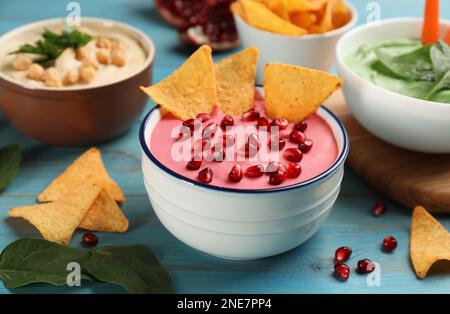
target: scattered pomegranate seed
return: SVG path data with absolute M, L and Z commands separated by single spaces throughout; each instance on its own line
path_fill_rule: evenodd
M 273 161 L 271 161 L 267 166 L 265 170 L 266 173 L 269 174 L 273 173 L 278 170 L 284 170 L 283 164 L 279 162 Z
M 227 128 L 234 126 L 234 120 L 232 116 L 230 115 L 225 115 L 222 120 L 221 123 L 221 127 L 224 131 L 228 129 Z
M 296 123 L 294 127 L 294 129 L 300 131 L 300 132 L 304 132 L 306 131 L 308 126 L 307 122 L 303 121 Z
M 285 181 L 287 177 L 286 173 L 281 170 L 277 170 L 270 175 L 269 183 L 272 185 L 279 185 Z
M 211 151 L 212 156 L 211 157 L 211 161 L 222 162 L 226 159 L 226 152 L 223 148 L 219 147 L 213 147 Z
M 179 132 L 178 137 L 178 141 L 183 140 L 185 140 L 191 137 L 192 133 L 192 132 L 188 127 L 184 126 L 182 126 Z
M 313 141 L 309 139 L 306 139 L 303 144 L 299 144 L 299 148 L 303 153 L 307 153 L 312 149 L 313 145 Z
M 203 129 L 203 138 L 208 139 L 210 139 L 214 137 L 217 131 L 218 127 L 216 123 L 213 122 L 209 124 Z
M 202 160 L 200 156 L 194 156 L 191 161 L 188 162 L 186 166 L 187 169 L 192 170 L 196 170 L 200 169 L 200 168 L 202 164 Z
M 242 119 L 245 121 L 253 121 L 257 120 L 260 116 L 260 114 L 253 108 L 249 110 L 242 115 Z
M 193 133 L 195 126 L 195 119 L 189 119 L 183 122 L 183 126 L 188 127 Z
M 336 278 L 342 281 L 347 281 L 350 275 L 350 268 L 345 264 L 337 264 L 335 265 L 334 266 L 334 274 Z
M 277 127 L 280 129 L 278 130 L 283 130 L 287 128 L 289 124 L 289 121 L 287 119 L 283 118 L 277 118 L 272 121 L 270 125 L 273 127 Z
M 306 136 L 302 132 L 297 130 L 293 130 L 290 134 L 289 138 L 290 138 L 291 141 L 297 144 L 303 144 L 306 140 Z
M 235 143 L 235 137 L 231 135 L 224 134 L 223 137 L 223 146 L 226 147 L 230 147 L 234 145 Z
M 386 205 L 385 201 L 381 200 L 377 200 L 373 208 L 373 215 L 376 217 L 380 216 L 384 214 L 386 210 Z
M 237 165 L 234 165 L 230 172 L 228 177 L 231 182 L 239 182 L 241 181 L 243 176 L 243 172 L 241 167 L 240 164 L 235 164 Z
M 398 244 L 396 239 L 394 237 L 390 236 L 386 237 L 385 237 L 383 241 L 383 249 L 384 251 L 389 253 L 395 250 Z
M 83 234 L 81 244 L 84 246 L 89 247 L 93 247 L 97 245 L 98 243 L 98 236 L 93 233 L 88 232 L 88 233 Z
M 213 173 L 211 169 L 209 168 L 205 168 L 198 173 L 198 178 L 201 182 L 205 183 L 209 183 L 211 182 L 213 177 Z
M 294 148 L 289 148 L 287 149 L 286 149 L 283 155 L 287 160 L 296 163 L 298 163 L 302 160 L 303 156 L 302 152 L 298 149 Z
M 211 141 L 208 139 L 202 139 L 197 141 L 200 142 L 201 149 L 202 151 L 206 149 L 210 149 L 209 148 L 211 145 Z
M 255 165 L 247 168 L 245 172 L 245 176 L 252 178 L 255 178 L 263 176 L 265 169 L 263 165 Z
M 261 117 L 257 119 L 257 124 L 258 128 L 266 128 L 266 131 L 270 131 L 270 123 L 268 119 L 264 117 Z
M 371 272 L 375 270 L 375 264 L 371 261 L 368 259 L 358 260 L 357 267 L 358 273 L 363 274 L 371 273 Z
M 248 138 L 244 148 L 245 150 L 245 156 L 248 157 L 252 156 L 251 157 L 255 156 L 258 151 L 259 151 L 261 143 L 260 142 L 258 135 L 253 133 L 254 134 L 250 134 Z
M 352 253 L 352 252 L 351 248 L 347 247 L 339 247 L 335 252 L 335 261 L 339 263 L 342 263 L 347 261 L 350 257 Z
M 288 162 L 287 162 L 284 167 L 285 168 L 285 172 L 288 178 L 294 179 L 299 177 L 301 175 L 302 171 L 302 169 L 300 165 L 296 163 Z
M 269 145 L 271 150 L 275 150 L 280 151 L 286 146 L 286 140 L 278 137 L 274 137 L 269 139 Z
M 197 115 L 196 118 L 197 119 L 201 120 L 201 122 L 205 122 L 211 119 L 211 116 L 209 114 L 205 113 L 201 113 Z

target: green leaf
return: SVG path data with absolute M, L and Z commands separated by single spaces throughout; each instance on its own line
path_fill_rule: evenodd
M 59 286 L 65 285 L 68 272 L 66 268 L 69 263 L 73 262 L 77 262 L 81 265 L 90 256 L 88 251 L 71 248 L 65 246 L 41 239 L 26 238 L 15 241 L 7 246 L 2 253 L 0 260 L 0 277 L 6 288 L 15 288 L 34 283 L 47 283 Z M 82 276 L 82 279 L 89 279 L 89 276 Z
M 381 48 L 375 49 L 375 53 L 380 61 L 391 71 L 395 74 L 405 79 L 424 81 L 435 81 L 436 76 L 430 55 L 431 46 L 425 46 L 408 53 L 397 56 L 393 56 L 387 53 Z
M 92 250 L 92 256 L 85 261 L 84 266 L 89 273 L 97 279 L 101 281 L 118 284 L 125 288 L 131 293 L 172 293 L 171 280 L 167 272 L 164 270 L 150 250 L 144 246 L 138 245 L 126 247 L 115 247 L 109 246 Z
M 428 95 L 427 95 L 426 99 L 430 100 L 431 98 L 439 92 L 446 89 L 450 89 L 450 70 L 448 70 L 435 85 Z
M 430 55 L 433 65 L 435 71 L 439 77 L 444 77 L 446 73 L 450 70 L 450 47 L 444 42 L 441 40 L 434 44 L 431 49 Z
M 19 169 L 21 160 L 21 150 L 19 145 L 11 145 L 0 149 L 0 192 L 13 180 L 17 173 Z

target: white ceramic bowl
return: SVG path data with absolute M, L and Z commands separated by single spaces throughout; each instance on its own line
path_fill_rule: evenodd
M 140 128 L 140 142 L 143 153 L 142 166 L 144 181 L 153 209 L 164 226 L 178 239 L 196 249 L 223 258 L 244 260 L 262 258 L 278 254 L 293 249 L 311 237 L 325 221 L 338 195 L 344 171 L 344 162 L 348 153 L 348 139 L 345 129 L 337 117 L 322 106 L 317 113 L 326 120 L 332 129 L 339 147 L 339 153 L 335 162 L 328 170 L 314 178 L 302 183 L 286 187 L 264 190 L 244 190 L 220 188 L 204 184 L 181 176 L 162 165 L 149 150 L 151 134 L 155 126 L 161 118 L 159 107 L 155 107 L 145 118 Z
M 260 53 L 256 80 L 257 84 L 263 84 L 263 75 L 264 65 L 271 62 L 277 62 L 302 66 L 316 69 L 324 71 L 329 71 L 335 60 L 335 49 L 338 39 L 346 32 L 357 24 L 358 18 L 358 12 L 354 6 L 350 3 L 346 2 L 352 13 L 352 20 L 344 26 L 338 29 L 322 34 L 317 34 L 297 36 L 291 36 L 276 34 L 258 29 L 248 24 L 238 15 L 234 14 L 235 21 L 243 47 L 253 46 L 257 47 Z
M 337 44 L 337 57 L 338 69 L 345 82 L 343 89 L 349 106 L 356 119 L 367 129 L 372 133 L 385 141 L 400 147 L 416 151 L 430 153 L 450 153 L 450 104 L 439 103 L 417 99 L 392 92 L 376 85 L 362 78 L 355 73 L 344 63 L 344 59 L 348 54 L 353 53 L 361 44 L 384 40 L 406 38 L 420 38 L 422 29 L 422 19 L 416 18 L 401 18 L 397 19 L 388 19 L 364 25 L 356 28 L 344 35 Z M 441 21 L 441 31 L 443 36 L 450 25 L 450 20 Z

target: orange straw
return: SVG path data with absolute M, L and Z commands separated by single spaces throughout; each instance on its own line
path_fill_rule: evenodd
M 444 40 L 449 46 L 450 44 L 450 28 L 449 28 L 445 36 Z
M 439 15 L 439 0 L 426 0 L 425 13 L 423 30 L 422 37 L 422 42 L 424 45 L 429 44 L 433 44 L 437 42 L 440 38 Z

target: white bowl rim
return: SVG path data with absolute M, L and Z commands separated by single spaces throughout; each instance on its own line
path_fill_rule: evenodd
M 307 186 L 329 177 L 339 170 L 347 158 L 349 151 L 349 138 L 346 130 L 341 120 L 329 109 L 322 105 L 320 107 L 333 119 L 334 119 L 342 134 L 343 140 L 343 146 L 334 163 L 327 170 L 308 180 L 294 184 L 277 188 L 255 189 L 244 189 L 228 188 L 210 185 L 182 176 L 161 163 L 151 152 L 149 148 L 147 147 L 145 137 L 145 131 L 147 127 L 147 124 L 151 116 L 161 108 L 158 104 L 148 112 L 141 123 L 139 131 L 139 140 L 141 148 L 147 158 L 155 164 L 162 171 L 180 180 L 185 183 L 209 190 L 229 193 L 248 194 L 260 194 L 282 192 L 291 190 Z
M 243 23 L 249 27 L 253 29 L 269 35 L 275 36 L 279 36 L 285 38 L 302 39 L 307 40 L 311 40 L 321 38 L 331 37 L 335 35 L 341 34 L 346 32 L 350 29 L 354 27 L 357 23 L 359 19 L 359 13 L 355 6 L 349 1 L 345 1 L 345 3 L 352 13 L 352 19 L 348 23 L 341 27 L 324 33 L 318 34 L 291 35 L 287 35 L 275 33 L 263 30 L 255 27 L 249 24 L 245 21 L 237 14 L 233 12 L 234 17 L 238 19 Z
M 149 48 L 145 62 L 135 71 L 124 78 L 120 80 L 109 83 L 96 86 L 82 86 L 72 87 L 69 89 L 54 88 L 42 86 L 43 87 L 28 86 L 24 84 L 21 84 L 17 81 L 9 77 L 2 71 L 0 71 L 0 78 L 26 89 L 33 90 L 38 90 L 56 92 L 58 93 L 70 91 L 79 91 L 90 90 L 98 88 L 102 88 L 125 81 L 135 76 L 140 73 L 150 65 L 154 61 L 156 53 L 155 45 L 151 38 L 142 31 L 131 25 L 116 20 L 93 17 L 81 17 L 81 24 L 84 21 L 93 23 L 106 24 L 112 24 L 131 32 L 139 35 L 142 39 L 146 41 Z M 0 44 L 4 39 L 6 37 L 13 36 L 17 33 L 44 26 L 48 24 L 64 21 L 65 17 L 60 17 L 56 18 L 46 19 L 29 23 L 10 30 L 0 36 Z
M 419 22 L 423 22 L 423 18 L 411 17 L 402 17 L 398 18 L 394 18 L 384 19 L 379 21 L 368 23 L 358 26 L 354 28 L 342 36 L 339 40 L 336 47 L 336 59 L 339 64 L 355 78 L 368 84 L 369 84 L 378 91 L 386 93 L 391 96 L 399 98 L 406 102 L 412 102 L 418 105 L 426 105 L 429 109 L 429 106 L 435 106 L 441 108 L 445 107 L 450 108 L 449 103 L 437 102 L 420 99 L 405 95 L 397 93 L 377 85 L 370 81 L 363 78 L 353 71 L 344 61 L 345 56 L 343 56 L 342 50 L 343 43 L 350 37 L 357 33 L 363 32 L 370 28 L 377 27 L 381 25 L 388 24 Z M 439 23 L 446 25 L 450 25 L 450 20 L 446 19 L 441 19 Z

